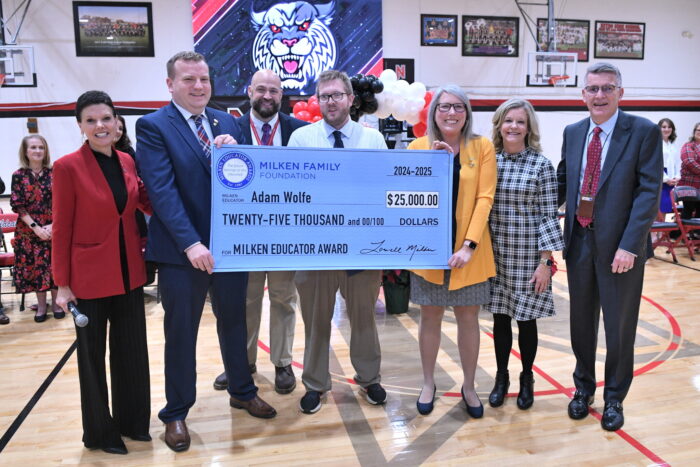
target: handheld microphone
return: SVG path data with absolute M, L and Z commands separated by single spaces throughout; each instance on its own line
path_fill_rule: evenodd
M 79 327 L 84 327 L 88 324 L 89 320 L 87 316 L 81 313 L 74 302 L 70 301 L 67 305 L 70 312 L 74 318 L 75 324 Z

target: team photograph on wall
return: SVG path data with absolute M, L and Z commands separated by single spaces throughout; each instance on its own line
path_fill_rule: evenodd
M 519 41 L 519 18 L 513 17 L 469 16 L 462 15 L 462 56 L 497 56 L 518 57 Z
M 95 56 L 154 57 L 153 33 L 151 3 L 109 2 L 73 1 L 73 9 L 76 49 L 76 56 Z

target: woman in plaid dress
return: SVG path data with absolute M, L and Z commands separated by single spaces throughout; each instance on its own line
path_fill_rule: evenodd
M 557 183 L 555 171 L 551 162 L 541 154 L 537 119 L 532 105 L 524 100 L 512 99 L 500 105 L 493 117 L 493 141 L 497 155 L 498 175 L 495 198 L 489 221 L 497 270 L 497 276 L 491 279 L 492 299 L 484 308 L 494 314 L 493 330 L 497 364 L 496 382 L 489 398 L 490 406 L 497 407 L 502 405 L 509 386 L 508 360 L 512 345 L 511 319 L 515 319 L 518 325 L 518 338 L 523 370 L 520 376 L 520 389 L 517 400 L 518 407 L 524 410 L 530 408 L 534 401 L 532 368 L 538 343 L 536 319 L 555 315 L 551 285 L 551 252 L 563 249 L 562 233 L 557 218 Z

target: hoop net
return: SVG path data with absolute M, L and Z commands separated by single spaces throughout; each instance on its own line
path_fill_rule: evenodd
M 549 79 L 549 84 L 554 86 L 557 87 L 566 87 L 566 83 L 570 76 L 566 75 L 558 75 L 556 76 L 551 76 Z

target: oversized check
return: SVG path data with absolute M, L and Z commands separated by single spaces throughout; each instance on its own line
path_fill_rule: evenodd
M 299 270 L 445 268 L 453 250 L 451 242 L 452 159 L 445 151 L 319 149 L 234 145 L 214 149 L 212 156 L 212 204 L 210 248 L 215 260 L 215 271 Z

